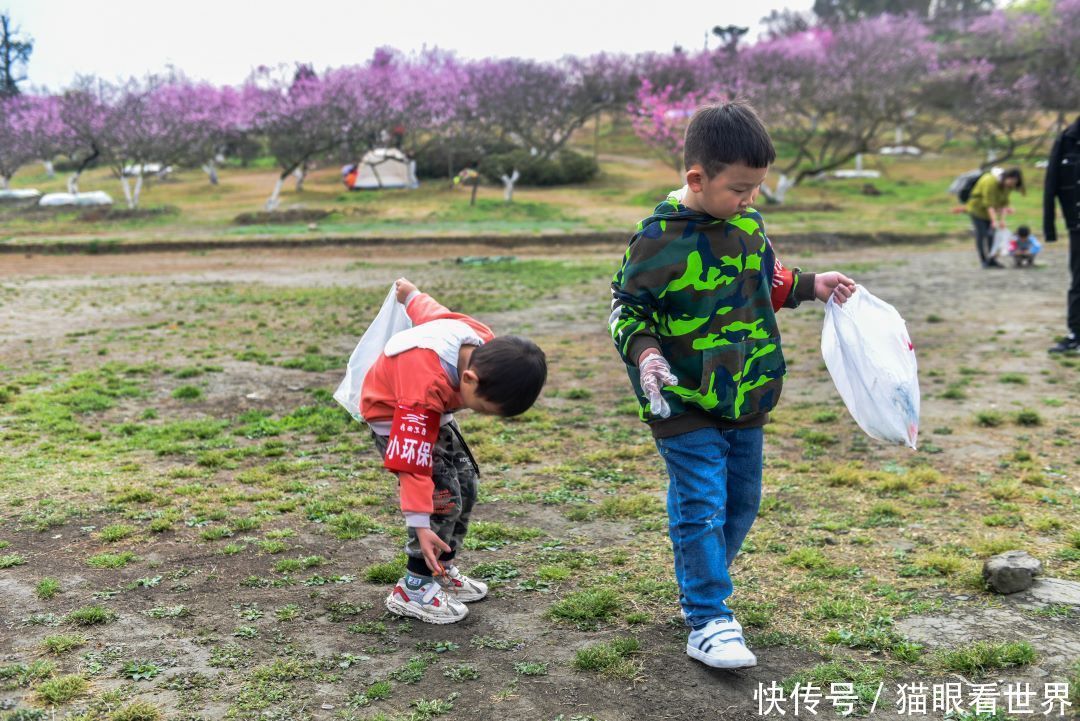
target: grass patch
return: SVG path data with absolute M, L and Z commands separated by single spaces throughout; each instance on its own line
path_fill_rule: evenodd
M 634 637 L 620 637 L 607 642 L 588 646 L 577 651 L 572 666 L 578 670 L 598 673 L 609 677 L 627 680 L 635 678 L 640 672 L 641 666 L 632 657 L 640 651 L 640 642 Z
M 105 553 L 95 555 L 86 559 L 86 564 L 92 568 L 105 569 L 119 569 L 124 567 L 137 558 L 135 554 L 128 551 L 117 554 Z
M 997 427 L 1003 425 L 1005 418 L 1003 414 L 997 411 L 990 410 L 988 411 L 980 411 L 975 414 L 975 421 L 978 426 L 983 427 Z
M 793 675 L 783 680 L 782 685 L 785 692 L 789 695 L 797 683 L 803 687 L 811 685 L 824 689 L 829 689 L 833 683 L 851 683 L 854 696 L 858 697 L 851 705 L 853 710 L 867 710 L 878 694 L 879 685 L 884 681 L 887 669 L 883 666 L 872 666 L 842 661 L 834 661 L 816 665 L 806 670 Z M 843 714 L 847 709 L 847 704 L 839 701 L 835 707 L 838 714 Z
M 98 533 L 98 538 L 105 542 L 111 543 L 123 540 L 134 534 L 138 530 L 134 527 L 126 524 L 112 524 L 101 529 Z
M 86 679 L 79 675 L 71 674 L 44 681 L 34 689 L 34 696 L 40 702 L 54 706 L 63 705 L 85 693 L 88 685 Z
M 1041 426 L 1043 422 L 1041 416 L 1037 411 L 1030 409 L 1023 409 L 1015 414 L 1014 418 L 1016 423 L 1021 426 L 1030 427 Z
M 941 651 L 934 655 L 933 660 L 936 666 L 942 670 L 974 675 L 981 675 L 989 671 L 1014 666 L 1028 665 L 1034 662 L 1036 654 L 1032 646 L 1027 641 L 1011 642 L 978 641 L 955 649 Z
M 149 702 L 141 701 L 135 701 L 125 705 L 118 709 L 108 716 L 108 721 L 161 721 L 164 717 L 162 710 L 157 706 Z
M 621 605 L 618 594 L 610 589 L 595 589 L 574 593 L 557 602 L 551 606 L 547 612 L 547 616 L 553 619 L 572 622 L 581 627 L 590 627 L 601 621 L 606 621 L 612 618 Z
M 202 397 L 203 391 L 198 387 L 190 385 L 184 385 L 177 388 L 172 392 L 172 396 L 174 399 L 185 400 L 196 400 Z
M 0 556 L 0 569 L 5 569 L 26 564 L 26 559 L 19 554 L 8 554 Z
M 370 583 L 383 584 L 391 584 L 396 583 L 399 579 L 405 575 L 406 569 L 407 558 L 405 554 L 401 554 L 393 560 L 388 562 L 377 563 L 367 567 L 363 572 L 363 576 L 366 581 Z
M 83 646 L 86 642 L 86 638 L 80 634 L 59 634 L 47 636 L 42 640 L 42 645 L 45 650 L 56 655 L 61 655 L 73 649 Z
M 798 567 L 810 570 L 822 568 L 829 566 L 830 562 L 821 551 L 815 548 L 800 548 L 790 553 L 783 560 L 784 564 Z
M 112 611 L 101 606 L 95 605 L 80 608 L 71 612 L 66 616 L 65 620 L 76 625 L 84 626 L 101 625 L 109 623 L 116 619 L 116 614 Z

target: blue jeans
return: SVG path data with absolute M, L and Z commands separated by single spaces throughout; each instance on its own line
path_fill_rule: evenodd
M 656 444 L 666 464 L 669 475 L 667 506 L 669 518 L 669 532 L 673 547 L 676 576 L 680 591 L 680 600 L 688 625 L 698 627 L 717 617 L 733 614 L 725 602 L 733 590 L 729 569 L 756 517 L 761 498 L 762 451 L 763 429 L 758 427 L 738 430 L 701 429 L 669 438 L 656 439 Z

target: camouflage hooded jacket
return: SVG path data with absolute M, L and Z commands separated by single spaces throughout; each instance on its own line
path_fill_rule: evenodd
M 786 370 L 775 313 L 780 306 L 795 307 L 800 301 L 813 299 L 814 275 L 784 268 L 776 258 L 759 213 L 752 209 L 724 221 L 686 207 L 673 196 L 657 206 L 652 215 L 640 222 L 612 283 L 613 301 L 609 324 L 614 343 L 624 361 L 640 407 L 640 418 L 649 424 L 655 437 L 667 437 L 706 427 L 733 428 L 762 426 L 779 398 Z M 678 384 L 662 390 L 672 412 L 667 420 L 651 414 L 649 403 L 640 386 L 637 359 L 647 347 L 658 347 L 679 380 Z

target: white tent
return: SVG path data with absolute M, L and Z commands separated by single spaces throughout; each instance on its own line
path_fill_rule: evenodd
M 77 194 L 63 193 L 50 193 L 41 197 L 38 204 L 45 207 L 68 206 L 105 206 L 114 204 L 111 197 L 103 191 L 94 191 Z
M 355 190 L 366 189 L 417 188 L 419 184 L 416 176 L 415 161 L 411 160 L 405 153 L 396 148 L 376 148 L 367 152 L 357 166 L 347 166 L 343 171 L 344 180 L 347 187 Z

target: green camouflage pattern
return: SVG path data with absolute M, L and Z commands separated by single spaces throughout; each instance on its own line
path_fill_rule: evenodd
M 609 323 L 611 335 L 624 362 L 640 406 L 640 417 L 647 422 L 655 421 L 640 385 L 636 359 L 628 357 L 634 340 L 640 336 L 653 336 L 680 382 L 663 390 L 673 418 L 694 407 L 726 421 L 744 421 L 751 415 L 768 413 L 779 399 L 786 370 L 771 295 L 775 258 L 760 215 L 754 208 L 723 221 L 685 207 L 673 196 L 669 196 L 649 217 L 640 222 L 612 283 L 613 302 Z

